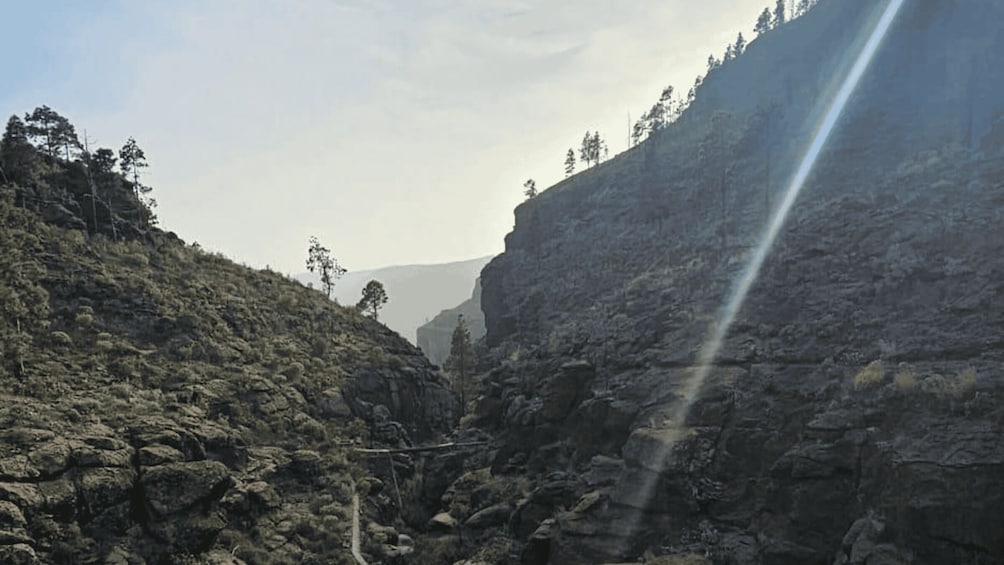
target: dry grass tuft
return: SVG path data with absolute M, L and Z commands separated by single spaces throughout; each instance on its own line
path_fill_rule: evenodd
M 855 389 L 868 389 L 881 385 L 885 378 L 885 370 L 882 361 L 877 360 L 870 363 L 857 373 L 854 378 L 853 383 Z

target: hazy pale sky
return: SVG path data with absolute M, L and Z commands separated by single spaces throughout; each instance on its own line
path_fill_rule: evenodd
M 713 51 L 719 57 L 740 30 L 749 41 L 757 14 L 773 0 L 638 0 L 611 1 L 445 0 L 92 0 L 0 0 L 5 23 L 0 39 L 0 113 L 21 115 L 44 103 L 63 114 L 98 145 L 118 149 L 128 136 L 135 136 L 150 162 L 145 183 L 153 186 L 162 226 L 191 241 L 257 267 L 268 265 L 288 273 L 302 272 L 309 235 L 317 235 L 345 267 L 354 270 L 388 265 L 456 261 L 501 252 L 527 177 L 543 188 L 563 178 L 564 155 L 588 131 L 600 130 L 614 155 L 627 146 L 628 122 L 650 106 L 668 83 L 685 94 Z

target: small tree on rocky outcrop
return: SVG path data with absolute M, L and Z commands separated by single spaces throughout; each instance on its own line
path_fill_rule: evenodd
M 605 143 L 600 136 L 599 132 L 592 132 L 587 131 L 583 138 L 580 150 L 580 160 L 587 164 L 592 163 L 594 166 L 599 164 L 601 158 L 607 155 L 608 151 Z
M 23 183 L 31 178 L 38 160 L 36 149 L 30 144 L 28 129 L 22 120 L 14 114 L 8 121 L 0 145 L 0 163 L 6 182 Z
M 119 151 L 119 167 L 124 176 L 132 177 L 133 189 L 137 197 L 146 207 L 148 212 L 157 206 L 156 200 L 149 195 L 153 188 L 141 184 L 139 178 L 139 170 L 148 167 L 144 151 L 139 147 L 134 138 L 129 137 L 127 141 Z M 148 220 L 154 220 L 151 213 Z
M 70 148 L 77 149 L 81 146 L 74 127 L 66 118 L 44 105 L 25 115 L 28 136 L 36 140 L 48 155 L 51 161 L 55 161 L 60 150 L 64 150 L 65 160 L 70 161 Z
M 645 137 L 648 131 L 647 127 L 648 119 L 648 113 L 644 112 L 639 119 L 633 126 L 631 135 L 632 145 L 638 145 Z
M 566 177 L 570 176 L 574 174 L 576 161 L 574 149 L 570 148 L 566 154 L 566 158 L 564 163 L 565 169 L 565 173 Z
M 774 11 L 772 24 L 774 28 L 780 27 L 781 25 L 785 24 L 786 20 L 786 9 L 785 0 L 777 0 L 776 5 Z
M 765 7 L 758 18 L 754 28 L 754 31 L 758 36 L 766 33 L 770 31 L 772 18 L 771 13 L 769 8 Z
M 648 131 L 657 131 L 662 129 L 668 125 L 671 120 L 672 112 L 672 96 L 675 89 L 670 85 L 663 89 L 661 96 L 647 114 L 649 122 Z
M 723 59 L 723 63 L 727 63 L 732 61 L 736 56 L 733 44 L 730 43 L 727 47 L 724 54 Z
M 108 208 L 110 226 L 115 239 L 117 239 L 117 232 L 115 216 L 114 194 L 120 190 L 122 177 L 115 172 L 117 158 L 114 151 L 108 148 L 99 148 L 92 154 L 85 154 L 85 162 L 88 168 L 90 176 L 96 190 L 94 197 Z
M 130 137 L 119 151 L 120 169 L 124 175 L 131 177 L 135 186 L 139 187 L 139 169 L 148 167 L 144 151 L 139 147 L 134 138 Z
M 536 187 L 535 181 L 532 179 L 528 179 L 524 184 L 524 193 L 527 199 L 534 198 L 538 193 Z
M 739 32 L 733 47 L 734 56 L 738 58 L 740 56 L 744 53 L 747 45 L 746 41 L 741 32 Z
M 795 16 L 799 17 L 807 13 L 815 4 L 814 0 L 799 0 L 796 6 L 795 11 Z
M 708 74 L 722 66 L 722 61 L 715 56 L 714 54 L 710 54 L 707 61 L 707 68 Z
M 362 290 L 362 297 L 357 304 L 357 308 L 362 311 L 367 312 L 374 320 L 378 320 L 378 311 L 388 302 L 388 297 L 383 285 L 378 281 L 370 280 Z
M 460 314 L 451 339 L 451 347 L 449 356 L 444 363 L 444 368 L 451 377 L 454 392 L 460 394 L 462 405 L 466 411 L 468 395 L 473 393 L 473 385 L 471 377 L 475 363 L 475 355 L 471 342 L 470 333 L 462 314 Z
M 336 280 L 348 271 L 340 266 L 335 259 L 331 257 L 329 249 L 321 245 L 319 241 L 316 237 L 312 236 L 309 241 L 310 245 L 308 249 L 308 258 L 306 262 L 306 268 L 312 273 L 318 273 L 321 279 L 322 287 L 326 295 L 329 299 Z

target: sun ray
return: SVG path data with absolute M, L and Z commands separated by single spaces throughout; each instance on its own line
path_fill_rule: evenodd
M 690 370 L 679 391 L 679 398 L 666 421 L 682 426 L 697 395 L 710 373 L 728 331 L 740 310 L 790 212 L 850 99 L 906 0 L 890 0 L 852 66 L 830 102 L 822 119 L 817 126 L 811 142 L 791 179 L 782 199 L 775 210 L 746 266 L 735 282 L 729 296 L 698 355 L 697 363 Z M 654 474 L 641 485 L 638 500 L 650 500 L 658 476 Z M 672 444 L 665 444 L 652 460 L 665 462 L 671 454 Z M 635 531 L 643 511 L 638 510 L 633 517 L 630 531 Z

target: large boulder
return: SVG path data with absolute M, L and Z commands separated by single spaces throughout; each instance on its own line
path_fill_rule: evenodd
M 214 461 L 192 461 L 194 462 L 170 463 L 147 468 L 141 477 L 144 499 L 154 515 L 162 517 L 188 509 L 198 503 L 213 500 L 219 500 L 232 483 L 229 469 L 221 463 Z

